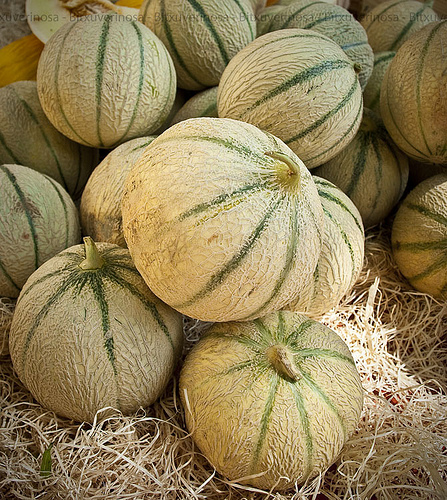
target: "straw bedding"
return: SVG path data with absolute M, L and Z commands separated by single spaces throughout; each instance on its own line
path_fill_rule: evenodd
M 100 414 L 94 424 L 77 424 L 57 417 L 37 404 L 13 373 L 9 357 L 3 356 L 0 366 L 1 429 L 0 436 L 0 497 L 6 499 L 173 499 L 248 500 L 269 499 L 282 500 L 371 499 L 446 499 L 447 489 L 447 306 L 407 286 L 396 271 L 389 252 L 389 226 L 371 231 L 367 236 L 365 268 L 353 291 L 339 307 L 320 319 L 340 334 L 350 347 L 360 372 L 365 393 L 364 411 L 359 427 L 344 448 L 336 463 L 314 480 L 285 493 L 262 491 L 229 482 L 217 474 L 195 446 L 184 425 L 184 414 L 178 396 L 178 370 L 159 402 L 129 418 L 117 415 L 103 420 Z M 186 353 L 209 325 L 185 318 Z M 13 301 L 1 299 L 0 340 L 7 329 L 13 310 Z M 52 472 L 45 478 L 40 473 L 42 454 L 51 444 Z

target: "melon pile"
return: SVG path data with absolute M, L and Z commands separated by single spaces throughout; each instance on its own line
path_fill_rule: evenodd
M 104 0 L 89 14 L 89 1 L 70 19 L 55 25 L 31 25 L 45 45 L 37 65 L 36 81 L 14 82 L 0 89 L 0 181 L 0 296 L 17 300 L 9 334 L 9 354 L 16 374 L 41 407 L 76 422 L 90 422 L 116 414 L 130 415 L 155 403 L 175 374 L 187 431 L 208 461 L 224 479 L 263 490 L 286 491 L 318 476 L 334 463 L 360 422 L 364 392 L 352 352 L 337 333 L 319 321 L 353 290 L 363 268 L 367 232 L 380 224 L 394 226 L 388 248 L 402 274 L 402 285 L 426 293 L 444 303 L 447 299 L 447 182 L 445 173 L 408 187 L 409 159 L 447 168 L 447 61 L 444 54 L 447 20 L 409 24 L 407 8 L 426 19 L 433 11 L 416 1 L 387 2 L 360 20 L 336 2 L 301 0 L 271 2 L 240 0 L 144 0 L 137 10 L 123 11 Z M 213 323 L 193 348 L 184 352 L 183 320 Z M 396 23 L 382 23 L 383 12 L 393 8 Z M 71 2 L 60 2 L 66 10 L 74 8 Z M 27 8 L 40 9 L 37 0 Z

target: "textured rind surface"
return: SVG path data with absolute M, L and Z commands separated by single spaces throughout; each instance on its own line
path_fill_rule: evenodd
M 283 140 L 305 164 L 307 168 L 313 168 L 332 158 L 352 140 L 361 122 L 362 102 L 361 88 L 352 63 L 340 47 L 327 37 L 314 31 L 295 28 L 281 30 L 263 35 L 241 50 L 231 61 L 223 73 L 218 92 L 218 117 L 243 120 L 271 133 Z M 312 68 L 323 68 L 319 74 L 314 74 Z M 292 85 L 296 78 L 298 82 Z
M 262 315 L 280 308 L 292 299 L 312 276 L 320 252 L 323 228 L 323 213 L 316 187 L 309 172 L 292 151 L 279 140 L 249 124 L 235 120 L 214 118 L 197 118 L 181 122 L 173 126 L 151 143 L 128 175 L 122 205 L 123 227 L 126 241 L 136 266 L 154 293 L 169 305 L 189 316 L 207 321 L 239 320 Z M 296 192 L 282 187 L 278 181 L 278 169 L 284 169 L 286 165 L 264 154 L 272 151 L 287 154 L 298 168 L 299 188 Z
M 356 20 L 352 14 L 342 7 L 319 1 L 298 0 L 280 11 L 279 15 L 274 16 L 269 26 L 269 31 L 273 31 L 288 28 L 294 28 L 311 29 L 327 36 L 341 47 L 349 58 L 361 67 L 358 76 L 363 90 L 373 70 L 374 58 L 373 50 L 369 44 L 366 32 L 362 25 Z
M 161 41 L 145 26 L 138 22 L 128 21 L 121 16 L 110 14 L 101 17 L 87 16 L 62 26 L 46 44 L 39 61 L 37 76 L 37 86 L 40 100 L 47 117 L 60 132 L 75 141 L 90 146 L 111 148 L 133 138 L 148 135 L 161 126 L 168 116 L 175 98 L 176 77 L 172 59 Z
M 427 5 L 416 0 L 389 0 L 379 4 L 368 12 L 361 20 L 361 24 L 365 28 L 369 42 L 374 52 L 391 51 L 396 51 L 416 32 L 428 24 L 439 20 L 439 16 Z
M 86 147 L 72 141 L 55 129 L 46 116 L 39 102 L 36 81 L 19 81 L 11 84 L 0 89 L 0 164 L 18 164 L 26 166 L 51 177 L 60 183 L 74 199 L 78 198 L 90 174 L 99 161 L 98 150 Z
M 236 482 L 254 473 L 259 476 L 240 481 L 264 489 L 287 489 L 321 472 L 335 460 L 348 437 L 358 425 L 363 403 L 363 393 L 359 376 L 348 348 L 337 334 L 320 323 L 313 321 L 298 313 L 281 311 L 262 318 L 263 329 L 253 322 L 215 324 L 187 356 L 180 375 L 179 389 L 186 416 L 186 424 L 199 448 L 215 468 L 228 479 Z M 295 383 L 277 374 L 266 358 L 266 351 L 269 345 L 288 345 L 293 354 L 294 364 L 299 373 L 305 372 L 326 395 L 335 410 L 306 382 L 305 375 Z M 338 353 L 346 359 L 316 355 L 300 359 L 300 351 L 323 349 Z M 304 330 L 293 347 L 282 339 L 300 328 Z M 295 393 L 301 394 L 302 402 L 299 406 Z M 278 381 L 275 392 L 271 389 Z
M 199 90 L 218 85 L 222 72 L 232 57 L 256 37 L 256 24 L 253 9 L 249 2 L 245 0 L 226 2 L 219 0 L 145 0 L 140 9 L 142 20 L 164 43 L 172 57 L 174 62 L 178 80 L 178 87 L 190 90 Z
M 374 67 L 366 86 L 363 91 L 363 101 L 364 107 L 369 109 L 380 115 L 380 91 L 385 72 L 396 52 L 392 51 L 386 51 L 382 52 L 377 52 L 374 57 Z
M 0 296 L 16 298 L 28 278 L 39 266 L 62 250 L 79 242 L 81 235 L 78 212 L 69 194 L 55 181 L 47 176 L 29 168 L 18 165 L 1 165 L 0 170 Z
M 428 163 L 447 164 L 447 58 L 445 54 L 445 41 L 447 37 L 447 19 L 427 26 L 416 33 L 400 48 L 387 69 L 383 80 L 380 99 L 381 116 L 392 139 L 402 151 L 416 160 Z
M 94 274 L 100 271 L 83 271 L 78 265 L 85 257 L 84 245 L 77 245 L 59 254 L 39 268 L 29 279 L 19 297 L 10 331 L 10 352 L 14 367 L 19 377 L 40 404 L 62 416 L 78 421 L 92 422 L 98 410 L 110 406 L 128 414 L 155 401 L 165 387 L 180 356 L 183 339 L 181 316 L 156 298 L 147 287 L 136 271 L 127 250 L 107 243 L 96 243 L 101 255 L 107 260 L 106 264 L 123 282 L 121 287 L 109 279 L 104 278 L 102 294 L 109 320 L 109 328 L 104 333 L 103 318 L 96 291 L 91 285 L 95 280 L 67 288 L 66 282 L 87 273 Z M 172 339 L 172 346 L 151 312 L 145 306 L 143 300 L 152 303 L 167 327 Z M 106 339 L 113 339 L 114 367 L 110 360 L 105 345 Z M 131 293 L 131 287 L 137 290 L 141 298 Z
M 121 203 L 125 181 L 127 175 L 146 147 L 156 136 L 148 136 L 127 141 L 110 152 L 92 173 L 86 185 L 81 198 L 80 211 L 80 217 L 83 234 L 90 236 L 96 241 L 111 243 L 126 247 L 122 226 Z
M 171 125 L 187 119 L 206 116 L 211 117 L 217 117 L 217 95 L 218 87 L 216 86 L 197 93 L 186 102 L 178 111 L 172 119 Z
M 302 312 L 311 316 L 324 314 L 337 305 L 344 295 L 349 292 L 357 280 L 363 267 L 364 251 L 364 229 L 360 213 L 352 201 L 338 188 L 328 181 L 314 176 L 314 181 L 316 182 L 325 216 L 325 230 L 322 248 L 313 281 L 309 281 L 308 285 L 297 300 L 287 305 L 285 309 Z
M 330 181 L 342 190 L 355 204 L 361 215 L 365 229 L 382 221 L 399 201 L 406 187 L 409 172 L 408 159 L 396 146 L 390 138 L 379 117 L 372 111 L 364 107 L 364 115 L 360 129 L 351 143 L 338 155 L 317 169 L 313 173 Z
M 392 242 L 393 255 L 400 271 L 417 290 L 427 293 L 441 300 L 447 300 L 447 173 L 443 173 L 424 180 L 409 193 L 400 206 L 393 222 L 391 238 Z

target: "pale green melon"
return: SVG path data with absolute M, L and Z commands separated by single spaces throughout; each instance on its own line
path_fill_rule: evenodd
M 369 109 L 380 115 L 380 92 L 384 75 L 385 75 L 386 70 L 397 52 L 391 51 L 387 51 L 383 52 L 377 52 L 374 57 L 374 68 L 366 86 L 363 91 L 363 98 L 364 106 Z
M 30 168 L 18 165 L 0 165 L 0 297 L 17 297 L 21 289 L 30 275 L 46 261 L 62 250 L 79 242 L 81 236 L 78 212 L 69 194 L 53 179 Z
M 93 422 L 98 411 L 107 408 L 99 417 L 109 416 L 113 407 L 126 415 L 153 403 L 161 394 L 168 382 L 181 353 L 183 336 L 181 316 L 155 297 L 136 270 L 126 249 L 107 243 L 98 243 L 96 247 L 90 238 L 84 238 L 85 244 L 73 246 L 52 258 L 31 275 L 19 297 L 11 326 L 9 343 L 12 362 L 19 378 L 41 405 L 61 416 L 78 421 Z
M 81 225 L 84 234 L 90 236 L 96 241 L 112 243 L 126 248 L 126 244 L 123 233 L 121 210 L 121 201 L 126 177 L 133 166 L 148 145 L 154 140 L 155 136 L 132 139 L 119 146 L 109 153 L 95 169 L 89 179 L 82 194 L 80 208 Z
M 323 228 L 322 208 L 316 187 L 309 172 L 295 154 L 279 139 L 241 121 L 217 118 L 193 118 L 173 125 L 148 146 L 127 177 L 122 206 L 123 226 L 126 242 L 136 266 L 149 286 L 160 299 L 188 316 L 206 321 L 242 320 L 257 317 L 283 307 L 298 294 L 312 276 L 320 253 Z
M 305 164 L 307 168 L 314 168 L 335 156 L 353 139 L 360 124 L 363 106 L 361 88 L 354 64 L 337 44 L 326 36 L 311 30 L 293 28 L 268 33 L 258 38 L 243 49 L 233 58 L 223 73 L 218 92 L 218 116 L 224 118 L 231 118 L 248 122 L 278 137 L 288 145 Z
M 67 138 L 54 128 L 43 111 L 38 98 L 36 82 L 32 81 L 22 81 L 13 83 L 0 89 L 0 163 L 10 163 L 24 165 L 51 177 L 60 183 L 75 200 L 79 197 L 90 174 L 99 161 L 98 150 L 83 146 Z
M 359 375 L 348 347 L 336 333 L 322 324 L 297 313 L 280 311 L 254 321 L 214 324 L 192 349 L 186 358 L 180 374 L 179 389 L 185 413 L 187 427 L 199 449 L 217 470 L 227 479 L 267 490 L 285 490 L 320 474 L 335 461 L 342 448 L 359 423 L 363 402 L 363 392 Z
M 190 118 L 205 117 L 217 117 L 217 97 L 218 87 L 216 86 L 197 93 L 186 102 L 176 113 L 172 120 L 171 125 Z
M 175 99 L 176 77 L 172 59 L 161 41 L 145 25 L 114 14 L 108 14 L 101 16 L 85 16 L 62 26 L 46 44 L 39 61 L 37 76 L 37 88 L 42 107 L 48 118 L 57 129 L 71 139 L 82 144 L 104 148 L 112 148 L 132 138 L 149 135 L 160 127 L 167 118 Z
M 256 34 L 256 20 L 251 2 L 243 0 L 224 2 L 220 0 L 172 0 L 168 2 L 164 0 L 145 0 L 140 9 L 141 21 L 147 26 L 160 38 L 167 48 L 173 59 L 178 79 L 178 87 L 190 90 L 199 90 L 218 85 L 222 72 L 235 54 L 255 38 Z

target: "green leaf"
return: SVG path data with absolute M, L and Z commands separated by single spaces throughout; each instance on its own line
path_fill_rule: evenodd
M 48 448 L 43 453 L 41 462 L 40 475 L 43 477 L 47 477 L 51 475 L 52 462 L 51 455 L 51 451 L 53 444 L 50 444 Z

